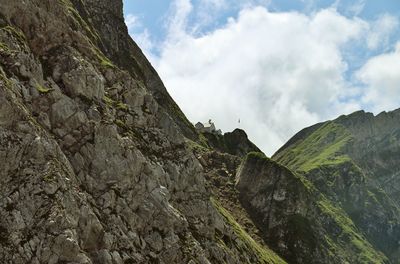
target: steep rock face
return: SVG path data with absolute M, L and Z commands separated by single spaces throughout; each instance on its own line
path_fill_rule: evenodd
M 130 38 L 123 20 L 121 0 L 23 0 L 12 1 L 0 0 L 0 169 L 0 263 L 7 263 L 240 263 L 287 263 L 267 247 L 269 246 L 291 263 L 388 263 L 387 255 L 394 264 L 399 256 L 399 187 L 397 182 L 399 139 L 399 111 L 374 116 L 362 112 L 330 122 L 318 124 L 301 132 L 285 145 L 274 158 L 291 169 L 250 151 L 260 150 L 248 140 L 244 131 L 236 130 L 223 136 L 207 135 L 205 139 L 197 133 L 168 94 L 160 79 L 135 43 Z
M 218 203 L 211 201 L 204 179 L 203 168 L 187 146 L 185 136 L 197 139 L 186 119 L 169 96 L 155 72 L 128 35 L 123 22 L 121 1 L 38 0 L 16 1 L 0 0 L 0 155 L 1 159 L 0 184 L 0 263 L 113 263 L 283 263 L 276 255 L 267 258 L 263 255 L 264 251 L 247 242 L 247 237 L 241 236 L 237 224 Z M 229 242 L 220 242 L 220 236 Z
M 166 90 L 160 77 L 148 61 L 138 46 L 131 38 L 128 33 L 123 16 L 122 1 L 105 1 L 89 0 L 85 1 L 77 0 L 72 0 L 80 14 L 84 19 L 92 23 L 93 27 L 99 32 L 98 38 L 94 40 L 107 57 L 112 58 L 114 63 L 122 69 L 126 70 L 137 78 L 142 80 L 150 91 L 158 103 L 174 120 L 185 137 L 198 141 L 198 136 L 193 126 L 187 119 Z
M 379 114 L 378 116 L 360 111 L 348 116 L 342 116 L 333 121 L 322 123 L 302 131 L 274 155 L 274 159 L 307 178 L 338 207 L 343 208 L 359 229 L 374 247 L 384 252 L 393 263 L 398 263 L 399 255 L 400 219 L 399 202 L 398 153 L 400 152 L 399 137 L 400 129 L 399 125 L 400 117 L 399 110 L 392 112 Z
M 254 144 L 248 140 L 247 136 L 244 131 L 238 132 L 246 137 L 240 137 L 237 146 L 235 150 L 235 145 L 231 145 L 231 151 L 237 155 L 230 154 L 220 148 L 206 148 L 201 145 L 195 144 L 191 141 L 190 146 L 196 156 L 204 169 L 205 177 L 207 183 L 207 187 L 211 193 L 213 202 L 225 219 L 234 226 L 235 233 L 241 238 L 245 247 L 254 248 L 261 257 L 259 262 L 266 263 L 287 263 L 270 249 L 263 240 L 259 231 L 253 222 L 250 216 L 241 205 L 238 193 L 235 187 L 235 176 L 243 158 L 242 156 L 244 151 L 243 145 L 248 146 L 254 146 Z M 229 247 L 232 241 L 222 234 L 216 234 L 221 243 Z M 205 145 L 214 146 L 210 139 L 215 139 L 217 135 L 204 133 L 206 140 L 203 141 Z M 218 138 L 223 140 L 223 136 L 219 135 Z M 225 133 L 228 135 L 233 133 Z
M 249 140 L 247 135 L 244 130 L 239 129 L 235 129 L 234 131 L 226 133 L 222 135 L 218 135 L 213 133 L 202 133 L 207 140 L 208 145 L 213 149 L 217 150 L 221 152 L 231 154 L 231 155 L 243 157 L 250 152 L 261 152 L 261 150 Z
M 238 171 L 236 188 L 239 192 L 240 201 L 262 233 L 263 238 L 269 246 L 281 255 L 290 263 L 387 263 L 387 258 L 373 247 L 359 231 L 355 225 L 343 210 L 336 206 L 306 179 L 294 173 L 285 167 L 267 158 L 259 153 L 249 153 Z
M 380 185 L 391 198 L 399 205 L 400 189 L 400 182 L 398 179 L 398 173 L 400 169 L 397 155 L 400 151 L 400 109 L 390 112 L 383 112 L 376 116 L 370 113 L 366 113 L 362 111 L 353 114 L 349 116 L 343 116 L 335 120 L 348 129 L 354 138 L 354 142 L 348 150 L 349 155 L 363 170 L 370 177 L 378 181 Z

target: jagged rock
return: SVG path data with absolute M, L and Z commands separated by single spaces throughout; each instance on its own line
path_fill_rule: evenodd
M 262 250 L 241 233 L 235 232 L 236 222 L 228 219 L 220 213 L 222 209 L 211 201 L 204 177 L 204 170 L 186 143 L 188 137 L 198 142 L 199 136 L 169 95 L 158 76 L 135 43 L 130 38 L 124 23 L 121 0 L 71 0 L 23 0 L 12 1 L 0 0 L 0 241 L 0 263 L 190 263 L 285 263 L 278 256 L 271 253 L 267 262 Z M 229 243 L 221 242 L 219 237 L 229 237 Z
M 305 178 L 294 173 L 285 167 L 259 153 L 249 153 L 238 171 L 236 187 L 239 191 L 240 200 L 261 232 L 262 236 L 270 247 L 280 254 L 290 263 L 389 263 L 388 258 L 378 250 L 375 249 L 364 235 L 360 233 L 357 227 L 342 208 L 327 198 Z
M 74 61 L 75 68 L 68 72 L 63 73 L 61 77 L 63 83 L 67 93 L 74 97 L 77 96 L 81 96 L 89 100 L 101 100 L 104 95 L 104 83 L 105 81 L 102 75 L 97 72 L 91 64 L 84 61 Z
M 20 0 L 12 1 L 0 0 L 0 204 L 0 263 L 105 263 L 110 264 L 145 263 L 287 263 L 269 247 L 291 263 L 395 263 L 400 255 L 398 238 L 400 233 L 398 163 L 400 111 L 381 114 L 377 116 L 360 112 L 305 129 L 288 142 L 271 160 L 263 156 L 241 129 L 220 136 L 209 134 L 199 135 L 169 95 L 157 74 L 138 47 L 130 38 L 124 21 L 121 0 Z
M 307 128 L 300 132 L 275 154 L 273 158 L 310 180 L 316 188 L 329 198 L 335 206 L 343 209 L 359 229 L 359 233 L 365 235 L 368 240 L 376 249 L 381 251 L 394 263 L 398 263 L 400 249 L 399 246 L 400 218 L 398 189 L 399 185 L 397 178 L 399 166 L 398 159 L 396 155 L 399 151 L 399 130 L 400 112 L 398 110 L 388 113 L 384 112 L 376 116 L 370 113 L 359 111 L 347 116 L 342 116 L 335 120 L 326 122 Z
M 238 129 L 233 130 L 235 131 L 225 133 L 224 135 L 220 135 L 213 133 L 202 133 L 206 138 L 208 143 L 212 148 L 220 151 L 221 152 L 243 157 L 250 152 L 261 152 L 261 150 L 248 139 L 247 135 L 244 130 Z

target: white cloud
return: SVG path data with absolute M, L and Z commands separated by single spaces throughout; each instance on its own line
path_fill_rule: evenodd
M 127 14 L 125 17 L 125 24 L 127 25 L 129 33 L 144 53 L 151 61 L 155 60 L 155 58 L 152 52 L 155 46 L 147 29 L 148 28 L 144 28 L 142 23 L 140 17 L 132 14 Z
M 127 16 L 126 21 L 135 40 L 144 51 L 161 76 L 168 90 L 192 122 L 205 121 L 212 117 L 218 127 L 228 132 L 239 126 L 238 119 L 242 120 L 240 126 L 258 146 L 268 154 L 272 154 L 295 133 L 306 126 L 363 108 L 376 111 L 395 108 L 398 104 L 395 99 L 400 98 L 400 74 L 395 70 L 400 69 L 400 44 L 395 51 L 372 58 L 356 73 L 348 72 L 349 46 L 379 51 L 389 48 L 391 35 L 399 25 L 397 18 L 386 14 L 371 22 L 365 21 L 356 16 L 348 18 L 338 13 L 339 0 L 331 8 L 315 11 L 310 14 L 273 12 L 258 4 L 262 3 L 268 6 L 269 0 L 239 0 L 232 5 L 225 0 L 199 0 L 200 5 L 193 5 L 191 0 L 173 0 L 166 22 L 167 37 L 164 43 L 157 45 L 157 54 L 152 53 L 155 47 L 148 32 L 136 16 Z M 237 18 L 228 18 L 227 23 L 208 32 L 201 30 L 227 10 L 241 10 Z M 362 11 L 365 1 L 358 0 L 351 12 L 357 14 Z M 355 86 L 351 81 L 355 77 L 364 87 Z
M 134 29 L 140 25 L 139 18 L 136 16 L 132 14 L 128 14 L 125 18 L 125 22 L 127 26 L 129 31 L 133 30 Z
M 382 47 L 386 47 L 389 43 L 389 38 L 391 34 L 399 25 L 399 23 L 398 18 L 388 14 L 384 14 L 379 17 L 371 26 L 371 31 L 367 39 L 367 43 L 368 47 L 369 48 L 373 50 Z
M 199 4 L 197 6 L 197 19 L 200 23 L 201 24 L 197 25 L 199 27 L 208 25 L 214 22 L 215 18 L 221 11 L 225 10 L 231 6 L 226 0 L 200 0 Z
M 340 50 L 341 46 L 363 35 L 368 26 L 362 20 L 345 18 L 332 9 L 323 10 L 311 16 L 298 13 L 273 13 L 262 7 L 253 7 L 242 10 L 237 20 L 232 18 L 224 27 L 197 38 L 185 30 L 185 21 L 190 13 L 190 8 L 185 8 L 186 12 L 178 11 L 177 21 L 172 23 L 173 27 L 172 34 L 165 44 L 159 58 L 155 63 L 156 67 L 170 92 L 192 122 L 212 118 L 223 131 L 230 131 L 238 125 L 236 120 L 241 119 L 241 125 L 257 145 L 270 154 L 282 145 L 289 137 L 302 128 L 324 119 L 357 109 L 359 105 L 354 102 L 344 102 L 340 99 L 346 92 L 347 85 L 343 77 L 347 67 Z
M 365 104 L 370 106 L 375 113 L 382 111 L 399 107 L 400 91 L 400 41 L 393 52 L 380 55 L 372 58 L 358 71 L 357 76 L 366 86 L 363 98 L 362 99 Z
M 168 22 L 168 37 L 172 40 L 177 41 L 185 35 L 186 35 L 187 26 L 188 24 L 187 20 L 189 15 L 192 11 L 193 9 L 193 5 L 192 5 L 190 0 L 175 0 L 172 5 L 171 7 L 172 9 L 171 13 L 172 13 Z
M 136 42 L 150 61 L 154 61 L 155 59 L 152 51 L 155 47 L 155 45 L 153 41 L 152 42 L 151 37 L 147 29 L 144 29 L 142 32 L 134 33 L 131 34 L 135 40 Z
M 348 9 L 354 16 L 358 16 L 364 9 L 366 4 L 366 0 L 357 0 L 356 2 L 351 5 L 350 6 Z

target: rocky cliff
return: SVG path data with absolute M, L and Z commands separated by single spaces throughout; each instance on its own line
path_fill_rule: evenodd
M 270 247 L 280 254 L 290 263 L 388 263 L 387 257 L 374 247 L 346 213 L 341 206 L 331 200 L 317 188 L 304 176 L 296 173 L 259 153 L 250 153 L 246 158 L 240 168 L 238 174 L 237 184 L 240 200 L 261 232 L 263 238 Z
M 217 199 L 213 199 L 204 177 L 205 171 L 189 146 L 197 143 L 199 136 L 168 94 L 157 74 L 129 36 L 122 16 L 122 0 L 15 0 L 0 0 L 0 157 L 1 161 L 0 180 L 0 263 L 214 263 L 285 263 L 266 246 L 261 246 L 248 235 Z
M 400 184 L 398 180 L 400 140 L 400 111 L 374 115 L 360 112 L 307 128 L 297 134 L 269 160 L 240 129 L 221 135 L 198 133 L 169 95 L 158 75 L 129 35 L 124 23 L 122 0 L 0 0 L 0 263 L 95 263 L 104 264 L 153 263 L 382 263 L 399 263 L 400 211 Z
M 235 131 L 225 133 L 222 135 L 211 133 L 204 132 L 200 134 L 204 136 L 206 144 L 212 149 L 235 156 L 243 157 L 250 152 L 262 152 L 259 148 L 248 139 L 247 135 L 244 130 L 238 129 L 233 130 Z
M 356 226 L 359 234 L 364 235 L 374 248 L 384 253 L 389 260 L 394 263 L 399 263 L 400 214 L 399 207 L 399 197 L 398 156 L 400 152 L 399 138 L 400 126 L 400 112 L 398 110 L 388 113 L 384 112 L 376 116 L 360 111 L 347 116 L 342 116 L 335 120 L 319 124 L 301 131 L 272 157 L 308 180 L 338 208 L 342 209 L 346 215 Z

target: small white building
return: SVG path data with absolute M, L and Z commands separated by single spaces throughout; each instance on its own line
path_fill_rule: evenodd
M 217 130 L 214 123 L 213 123 L 211 119 L 207 122 L 209 123 L 204 123 L 200 122 L 196 123 L 195 128 L 200 132 L 205 132 L 212 133 L 220 135 L 222 134 L 222 131 L 219 129 Z

